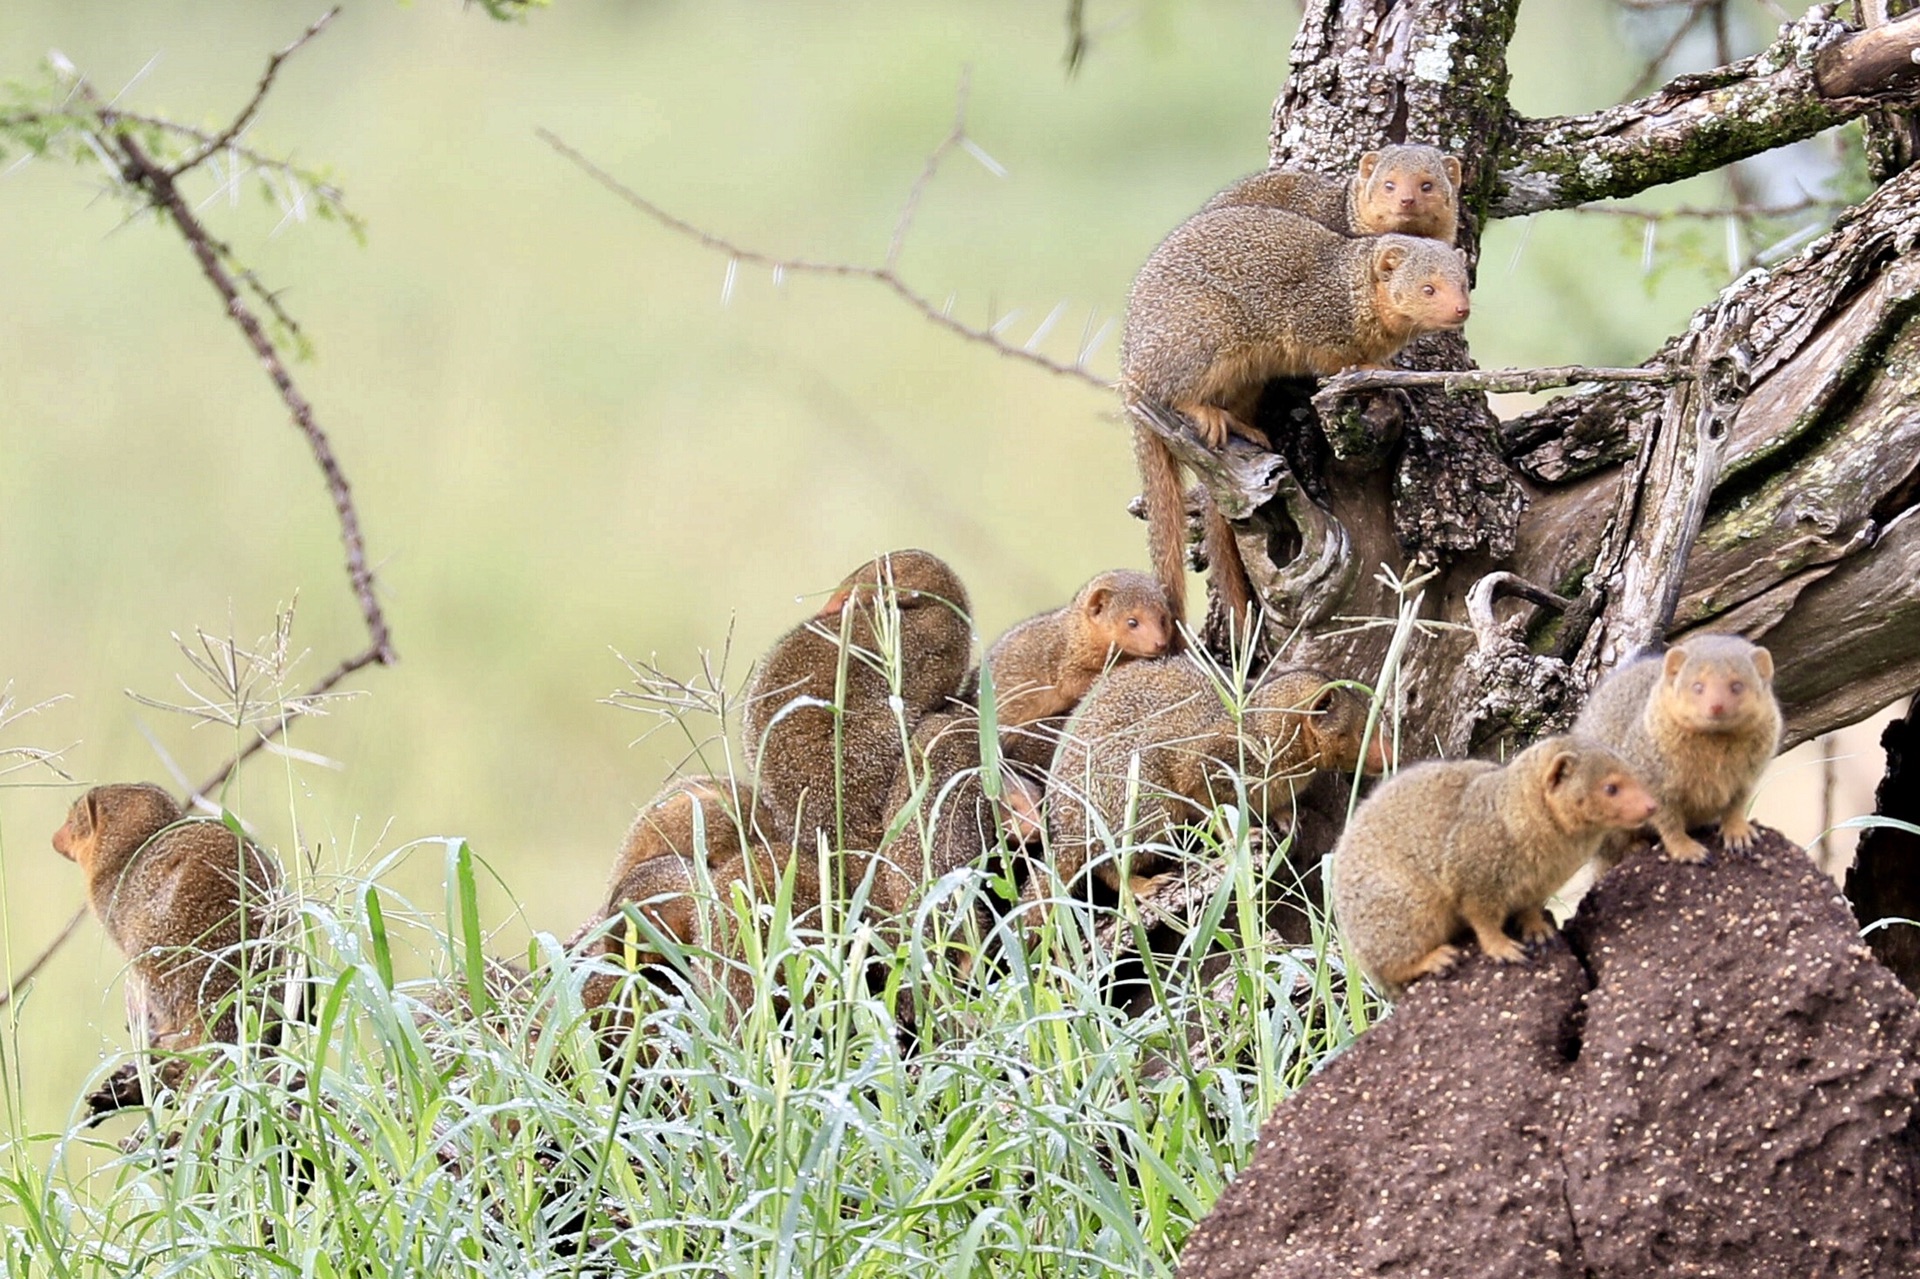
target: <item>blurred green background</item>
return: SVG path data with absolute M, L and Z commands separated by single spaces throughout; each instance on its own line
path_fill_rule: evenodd
M 507 26 L 449 0 L 357 1 L 288 67 L 249 140 L 334 172 L 369 229 L 364 248 L 334 226 L 289 224 L 257 198 L 204 210 L 303 323 L 317 355 L 295 370 L 353 483 L 402 663 L 356 680 L 368 694 L 294 730 L 293 743 L 340 766 L 261 757 L 241 777 L 232 806 L 323 880 L 427 837 L 465 835 L 506 884 L 487 903 L 501 954 L 523 948 L 532 927 L 566 935 L 597 903 L 604 869 L 632 813 L 685 754 L 686 739 L 600 701 L 627 680 L 615 650 L 691 676 L 700 650 L 731 646 L 731 677 L 853 565 L 887 547 L 924 546 L 950 557 L 970 584 L 982 637 L 1062 599 L 1096 570 L 1145 561 L 1130 451 L 1111 396 L 955 340 L 870 283 L 740 274 L 724 305 L 725 261 L 626 209 L 534 137 L 546 125 L 667 209 L 756 248 L 826 259 L 877 261 L 907 188 L 951 120 L 963 68 L 972 67 L 971 135 L 1008 176 L 955 154 L 927 193 L 901 267 L 971 323 L 1018 307 L 1017 340 L 1063 299 L 1069 308 L 1044 350 L 1069 359 L 1086 322 L 1117 321 L 1133 271 L 1164 231 L 1229 179 L 1259 166 L 1298 10 L 1271 1 L 1089 6 L 1097 46 L 1077 77 L 1063 73 L 1064 2 L 632 3 L 571 0 Z M 298 686 L 364 643 L 326 494 L 303 443 L 180 242 L 103 194 L 97 173 L 26 163 L 0 179 L 0 674 L 22 701 L 71 696 L 0 735 L 0 745 L 58 746 L 80 780 L 171 779 L 153 743 L 198 780 L 231 749 L 232 734 L 137 704 L 124 691 L 169 698 L 185 665 L 169 633 L 260 636 L 297 592 Z M 1561 214 L 1490 231 L 1469 335 L 1483 365 L 1636 362 L 1728 277 L 1718 229 L 1645 276 L 1638 225 Z M 217 127 L 250 95 L 266 58 L 320 13 L 321 2 L 9 0 L 0 10 L 0 74 L 25 76 L 55 48 L 125 105 Z M 15 1009 L 25 1128 L 64 1127 L 88 1070 L 124 1042 L 115 950 L 90 920 Z M 1513 55 L 1516 105 L 1534 114 L 1593 109 L 1618 99 L 1657 37 L 1596 2 L 1528 0 Z M 0 783 L 0 879 L 8 970 L 23 966 L 81 901 L 80 876 L 47 846 L 75 788 Z M 388 876 L 428 911 L 439 909 L 441 847 L 427 844 Z M 1711 204 L 1717 187 L 1660 196 Z M 1093 362 L 1110 377 L 1117 332 Z M 1817 174 L 1818 150 L 1784 164 Z

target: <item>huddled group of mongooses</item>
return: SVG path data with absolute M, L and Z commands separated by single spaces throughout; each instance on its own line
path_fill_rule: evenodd
M 1154 572 L 1101 572 L 1063 606 L 1012 627 L 975 668 L 968 592 L 949 565 L 923 550 L 893 551 L 854 570 L 814 615 L 776 640 L 750 675 L 741 725 L 750 778 L 677 778 L 642 808 L 619 851 L 602 904 L 569 943 L 593 967 L 583 993 L 590 1007 L 612 1003 L 624 969 L 658 971 L 661 938 L 709 956 L 695 981 L 741 1007 L 754 995 L 735 904 L 790 894 L 796 923 L 865 891 L 868 919 L 899 934 L 932 884 L 1002 851 L 1028 850 L 1020 910 L 1029 926 L 1088 870 L 1114 891 L 1151 892 L 1179 830 L 1228 807 L 1246 820 L 1285 824 L 1294 791 L 1319 769 L 1378 774 L 1388 764 L 1359 695 L 1325 671 L 1275 666 L 1243 689 L 1184 645 L 1185 504 L 1175 458 L 1157 429 L 1136 425 Z M 1551 936 L 1546 901 L 1590 857 L 1611 865 L 1648 829 L 1677 861 L 1706 855 L 1688 830 L 1716 822 L 1731 850 L 1751 841 L 1745 807 L 1781 733 L 1768 652 L 1731 636 L 1699 636 L 1623 666 L 1599 685 L 1570 734 L 1537 742 L 1503 765 L 1471 760 L 1417 763 L 1378 787 L 1354 814 L 1330 862 L 1335 913 L 1363 969 L 1389 993 L 1458 962 L 1465 938 L 1502 962 L 1522 958 L 1526 943 Z M 1267 448 L 1253 411 L 1266 381 L 1381 365 L 1417 335 L 1459 328 L 1469 314 L 1467 263 L 1455 247 L 1462 166 L 1433 148 L 1403 144 L 1366 155 L 1349 182 L 1284 168 L 1236 182 L 1168 235 L 1143 267 L 1130 295 L 1119 381 L 1125 403 L 1143 420 L 1182 419 L 1213 450 L 1235 434 Z M 93 909 L 129 960 L 128 1020 L 161 1050 L 237 1039 L 254 973 L 280 970 L 277 862 L 219 821 L 189 816 L 160 788 L 139 784 L 94 787 L 75 803 L 53 846 L 82 867 Z M 1250 597 L 1231 529 L 1209 505 L 1205 523 L 1216 590 L 1238 617 Z M 275 996 L 250 1023 L 271 1038 L 288 1003 Z M 109 1109 L 137 1082 L 124 1070 L 94 1100 Z

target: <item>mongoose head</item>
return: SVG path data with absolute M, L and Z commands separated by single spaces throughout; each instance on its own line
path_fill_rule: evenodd
M 108 858 L 131 853 L 162 829 L 180 820 L 183 812 L 170 794 L 159 786 L 143 783 L 105 785 L 92 788 L 72 805 L 67 820 L 56 832 L 51 840 L 55 851 L 77 864 L 91 880 L 104 851 Z
M 1771 688 L 1774 665 L 1769 651 L 1734 635 L 1703 635 L 1691 637 L 1669 649 L 1663 660 L 1664 703 L 1669 714 L 1686 730 L 1701 733 L 1741 733 L 1778 713 Z
M 1083 587 L 1076 603 L 1110 645 L 1108 649 L 1126 657 L 1147 658 L 1160 657 L 1169 651 L 1175 639 L 1174 619 L 1163 588 L 1152 575 L 1132 570 L 1115 570 L 1098 575 Z
M 742 852 L 742 837 L 733 817 L 733 794 L 724 780 L 706 775 L 675 780 L 638 813 L 626 836 L 613 873 L 616 883 L 635 864 L 658 856 L 676 856 L 687 860 L 704 854 L 709 864 Z M 752 810 L 752 792 L 743 788 L 742 807 Z M 696 809 L 699 815 L 700 839 L 696 839 Z
M 1358 234 L 1397 233 L 1434 238 L 1452 245 L 1456 235 L 1462 169 L 1460 160 L 1427 145 L 1392 145 L 1361 156 L 1354 186 L 1354 231 Z
M 1323 672 L 1301 666 L 1270 672 L 1252 694 L 1248 718 L 1256 736 L 1274 746 L 1277 756 L 1298 768 L 1325 769 L 1376 774 L 1388 767 L 1383 736 L 1376 733 L 1371 743 L 1363 744 L 1366 731 L 1367 705 L 1361 697 Z
M 1430 238 L 1395 235 L 1374 236 L 1371 261 L 1376 315 L 1383 329 L 1407 339 L 1426 333 L 1456 329 L 1464 324 L 1470 315 L 1469 284 L 1465 255 L 1459 250 Z
M 857 569 L 842 582 L 816 616 L 816 623 L 829 632 L 838 632 L 845 614 L 852 643 L 871 652 L 880 649 L 881 620 L 891 606 L 898 613 L 903 698 L 915 712 L 932 708 L 958 689 L 969 667 L 972 633 L 969 599 L 965 587 L 950 566 L 936 556 L 921 550 L 898 550 L 882 555 Z
M 1569 735 L 1547 739 L 1517 757 L 1511 766 L 1540 768 L 1540 794 L 1558 827 L 1571 831 L 1632 830 L 1641 826 L 1657 811 L 1658 803 L 1630 766 L 1608 748 L 1584 738 Z M 1534 757 L 1525 765 L 1520 761 L 1527 756 Z

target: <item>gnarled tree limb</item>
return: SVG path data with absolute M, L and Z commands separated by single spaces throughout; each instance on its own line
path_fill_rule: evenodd
M 1920 15 L 1860 33 L 1818 8 L 1783 29 L 1777 42 L 1761 53 L 1706 73 L 1679 77 L 1648 97 L 1585 115 L 1538 119 L 1509 117 L 1500 149 L 1503 155 L 1488 212 L 1489 217 L 1512 217 L 1630 195 L 1717 168 L 1811 136 L 1880 107 L 1912 106 L 1920 92 L 1920 71 L 1910 59 L 1920 47 Z

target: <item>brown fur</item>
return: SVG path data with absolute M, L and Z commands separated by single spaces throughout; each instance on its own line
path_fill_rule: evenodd
M 1743 851 L 1755 836 L 1746 814 L 1758 778 L 1778 750 L 1782 716 L 1772 691 L 1773 661 L 1767 650 L 1731 635 L 1698 635 L 1672 646 L 1663 657 L 1648 657 L 1625 664 L 1600 681 L 1577 719 L 1574 730 L 1613 746 L 1645 779 L 1661 806 L 1651 824 L 1668 856 L 1679 861 L 1700 861 L 1707 851 L 1688 830 L 1718 823 L 1726 846 Z M 1602 860 L 1617 863 L 1632 840 L 1610 840 Z
M 750 1005 L 754 992 L 732 898 L 738 887 L 754 902 L 774 901 L 784 867 L 742 817 L 754 812 L 753 790 L 705 775 L 672 782 L 635 818 L 615 862 L 604 904 L 568 942 L 571 948 L 588 939 L 582 956 L 599 962 L 582 989 L 583 1004 L 604 1011 L 599 1018 L 612 1048 L 630 1026 L 631 1011 L 617 1001 L 623 982 L 617 969 L 639 971 L 663 988 L 671 988 L 662 967 L 666 957 L 625 912 L 631 907 L 664 936 L 695 952 L 696 988 L 724 992 L 737 1013 Z M 795 861 L 791 919 L 802 924 L 812 921 L 820 900 L 816 865 L 810 851 Z M 714 900 L 700 901 L 700 867 L 705 865 Z
M 80 866 L 93 912 L 129 962 L 125 988 L 128 1023 L 150 1047 L 178 1052 L 209 1042 L 237 1042 L 238 1017 L 233 995 L 247 978 L 250 998 L 267 1005 L 285 968 L 284 950 L 276 939 L 281 873 L 277 861 L 212 818 L 186 817 L 172 796 L 156 785 L 139 783 L 96 786 L 76 801 L 52 841 L 54 849 Z M 162 1078 L 177 1085 L 184 1067 L 178 1061 L 162 1067 Z M 277 1016 L 268 1008 L 266 1038 L 277 1038 Z
M 1470 312 L 1465 261 L 1457 250 L 1431 239 L 1396 234 L 1349 239 L 1296 214 L 1272 208 L 1236 205 L 1203 210 L 1170 233 L 1139 272 L 1130 295 L 1121 358 L 1121 394 L 1136 414 L 1170 410 L 1188 418 L 1209 448 L 1222 449 L 1230 432 L 1269 446 L 1251 422 L 1260 391 L 1273 378 L 1330 375 L 1348 367 L 1378 367 L 1419 334 L 1458 328 Z M 1184 540 L 1185 510 L 1178 464 L 1164 440 L 1143 422 L 1135 425 L 1136 455 L 1142 473 L 1152 560 L 1178 620 L 1185 616 Z M 1238 618 L 1251 594 L 1236 545 L 1216 530 L 1209 534 L 1214 584 Z
M 1054 764 L 1047 814 L 1054 873 L 1069 888 L 1099 847 L 1118 840 L 1134 845 L 1131 861 L 1135 892 L 1144 892 L 1164 859 L 1147 845 L 1166 843 L 1177 826 L 1202 819 L 1222 804 L 1237 802 L 1234 777 L 1246 779 L 1248 809 L 1262 821 L 1290 818 L 1293 794 L 1316 770 L 1360 768 L 1366 708 L 1359 698 L 1320 672 L 1298 667 L 1273 670 L 1253 689 L 1237 725 L 1213 678 L 1192 658 L 1170 658 L 1118 667 L 1097 684 L 1070 722 Z M 1134 824 L 1126 827 L 1129 768 L 1137 754 L 1139 783 Z M 1119 887 L 1121 870 L 1111 857 L 1098 859 L 1095 872 L 1110 886 Z M 1364 763 L 1367 771 L 1378 772 L 1385 762 L 1377 738 Z M 1036 876 L 1026 893 L 1030 901 L 1042 894 L 1044 876 Z
M 1343 236 L 1395 233 L 1438 239 L 1447 244 L 1456 243 L 1462 170 L 1460 160 L 1427 146 L 1401 143 L 1362 155 L 1354 178 L 1344 181 L 1312 171 L 1287 168 L 1269 169 L 1236 182 L 1210 200 L 1204 209 L 1249 205 L 1280 209 L 1303 216 Z
M 1025 620 L 1009 630 L 990 649 L 985 660 L 992 673 L 998 723 L 1004 731 L 1070 713 L 1105 669 L 1131 659 L 1163 656 L 1179 642 L 1164 590 L 1153 576 L 1128 569 L 1100 573 L 1081 588 L 1066 606 Z
M 902 715 L 906 731 L 957 692 L 970 664 L 971 626 L 966 589 L 946 563 L 922 550 L 896 551 L 854 570 L 815 617 L 785 634 L 758 663 L 748 685 L 743 721 L 744 749 L 758 782 L 761 819 L 778 844 L 810 859 L 822 834 L 833 850 L 875 850 L 884 831 L 885 799 L 902 762 Z M 897 604 L 899 715 L 894 709 L 881 626 Z M 848 645 L 836 767 L 834 700 L 843 631 Z M 808 698 L 827 705 L 795 704 Z
M 1504 963 L 1522 960 L 1526 951 L 1503 931 L 1516 915 L 1525 941 L 1544 941 L 1555 931 L 1543 908 L 1548 897 L 1593 855 L 1608 832 L 1640 825 L 1654 809 L 1654 800 L 1624 761 L 1598 742 L 1556 736 L 1534 744 L 1503 767 L 1481 760 L 1433 761 L 1412 766 L 1381 786 L 1359 807 L 1335 848 L 1329 877 L 1338 921 L 1367 973 L 1395 997 L 1420 976 L 1446 971 L 1463 957 L 1456 941 L 1470 930 L 1482 950 Z
M 880 920 L 905 921 L 914 913 L 924 890 L 949 872 L 979 862 L 1008 843 L 1018 846 L 1038 834 L 1038 795 L 1029 783 L 1002 765 L 1000 801 L 990 800 L 981 779 L 980 722 L 976 713 L 971 708 L 933 713 L 920 721 L 912 740 L 912 769 L 901 769 L 886 803 L 890 828 L 898 828 L 876 857 L 869 900 L 872 914 Z

